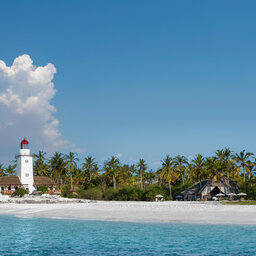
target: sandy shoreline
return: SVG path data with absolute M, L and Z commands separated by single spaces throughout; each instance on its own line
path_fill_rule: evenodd
M 26 204 L 4 203 L 0 204 L 0 215 L 13 215 L 18 217 L 29 218 L 37 217 L 48 218 L 90 220 L 110 221 L 133 222 L 151 222 L 174 223 L 189 223 L 212 224 L 256 224 L 256 206 L 252 205 L 224 205 L 214 202 L 130 202 L 107 202 L 97 201 L 99 202 L 85 203 L 51 204 Z

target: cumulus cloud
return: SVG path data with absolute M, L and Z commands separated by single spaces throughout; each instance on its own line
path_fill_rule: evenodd
M 24 137 L 28 138 L 38 149 L 53 151 L 64 149 L 67 145 L 67 141 L 63 139 L 59 130 L 59 122 L 54 116 L 56 110 L 51 102 L 56 92 L 52 81 L 56 72 L 55 66 L 50 63 L 44 66 L 36 67 L 29 55 L 23 55 L 16 58 L 11 66 L 7 66 L 5 62 L 0 59 L 0 112 L 1 116 L 0 121 L 0 133 L 2 146 L 0 151 L 1 155 L 8 154 L 14 154 L 13 150 L 17 148 L 17 143 Z

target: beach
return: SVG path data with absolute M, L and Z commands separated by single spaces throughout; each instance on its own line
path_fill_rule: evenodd
M 0 203 L 0 215 L 11 215 L 24 218 L 42 218 L 65 219 L 90 220 L 109 221 L 125 222 L 180 223 L 211 224 L 256 224 L 256 206 L 252 205 L 223 205 L 218 202 L 178 202 L 174 201 L 158 202 L 134 202 L 100 201 L 87 201 L 76 203 L 74 200 L 67 203 L 35 203 L 31 204 L 25 203 Z

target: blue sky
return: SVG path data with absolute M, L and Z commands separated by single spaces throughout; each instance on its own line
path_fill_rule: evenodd
M 256 37 L 255 28 L 256 22 L 255 9 L 256 5 L 255 1 L 149 1 L 60 1 L 3 1 L 0 8 L 1 36 L 0 44 L 1 58 L 9 67 L 17 56 L 27 54 L 32 58 L 36 66 L 43 66 L 50 62 L 58 69 L 53 81 L 57 92 L 51 102 L 58 109 L 54 115 L 59 121 L 59 128 L 62 138 L 79 148 L 81 158 L 91 154 L 100 162 L 113 155 L 120 154 L 122 163 L 136 162 L 141 157 L 145 158 L 151 168 L 157 168 L 166 154 L 176 155 L 181 154 L 191 157 L 198 153 L 209 155 L 219 148 L 228 147 L 236 151 L 245 149 L 256 153 L 255 135 L 256 51 L 255 53 Z M 31 141 L 33 151 L 40 150 L 39 146 Z M 60 150 L 68 151 L 69 147 Z M 15 152 L 7 152 L 11 156 Z

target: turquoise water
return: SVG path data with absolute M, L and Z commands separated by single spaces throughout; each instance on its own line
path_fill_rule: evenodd
M 108 255 L 256 255 L 256 226 L 214 225 L 170 224 L 152 224 L 107 222 L 93 221 L 83 221 L 40 219 L 28 219 L 5 216 L 0 216 L 0 255 Z

